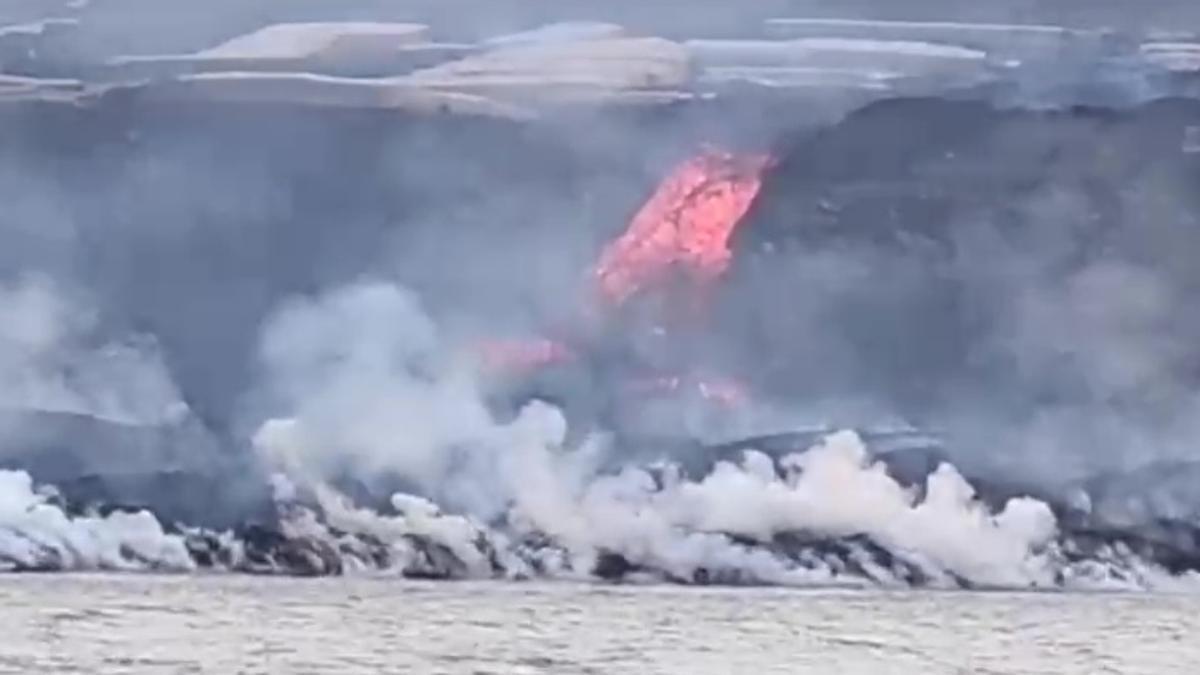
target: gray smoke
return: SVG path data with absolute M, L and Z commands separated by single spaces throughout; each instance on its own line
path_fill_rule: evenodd
M 6 383 L 0 395 L 0 407 L 9 411 L 32 410 L 86 415 L 131 425 L 156 425 L 174 422 L 188 413 L 151 336 L 130 335 L 119 341 L 96 340 L 96 317 L 86 301 L 74 298 L 53 279 L 31 275 L 0 286 L 0 313 L 6 318 L 0 330 L 0 378 Z
M 201 424 L 211 433 L 182 449 L 200 464 L 231 453 L 330 497 L 346 482 L 419 495 L 460 516 L 553 535 L 582 556 L 609 549 L 680 572 L 702 562 L 753 567 L 766 579 L 785 580 L 788 572 L 709 533 L 716 530 L 763 541 L 795 528 L 837 536 L 861 532 L 938 559 L 938 567 L 986 583 L 1047 582 L 1042 555 L 1058 524 L 1043 502 L 1022 499 L 985 509 L 958 471 L 945 466 L 912 492 L 870 461 L 855 436 L 832 436 L 795 475 L 774 476 L 758 454 L 663 490 L 606 438 L 594 437 L 569 451 L 566 413 L 539 403 L 504 421 L 490 411 L 469 345 L 479 337 L 533 337 L 578 320 L 590 263 L 672 164 L 712 137 L 759 149 L 780 128 L 811 128 L 815 113 L 800 109 L 794 119 L 714 109 L 665 121 L 579 112 L 533 123 L 442 117 L 423 121 L 309 114 L 146 112 L 114 103 L 93 118 L 86 107 L 48 116 L 24 110 L 5 119 L 25 141 L 0 151 L 0 408 L 78 415 L 135 428 Z M 1133 149 L 1111 143 L 1105 126 L 1063 115 L 1063 123 L 1036 128 L 1071 138 L 1074 154 L 1029 158 L 1047 139 L 1006 128 L 979 142 L 982 160 L 1040 183 L 951 215 L 951 231 L 934 242 L 906 231 L 881 246 L 804 244 L 738 265 L 761 265 L 737 296 L 753 320 L 724 326 L 718 339 L 668 345 L 763 378 L 772 396 L 716 432 L 724 436 L 807 426 L 927 425 L 945 434 L 955 466 L 999 477 L 1055 485 L 1168 460 L 1197 461 L 1196 358 L 1200 321 L 1189 307 L 1198 287 L 1191 253 L 1200 249 L 1189 168 L 1144 161 L 1124 164 L 1086 148 Z M 364 18 L 431 21 L 445 40 L 468 40 L 533 27 L 550 18 L 624 21 L 669 36 L 723 37 L 763 18 L 714 0 L 679 9 L 628 3 L 465 3 L 217 3 L 98 0 L 76 11 L 86 28 L 64 59 L 98 60 L 120 54 L 192 51 L 275 21 Z M 109 527 L 105 518 L 76 520 L 35 494 L 21 474 L 4 474 L 15 504 L 3 518 L 42 513 L 50 542 Z M 908 152 L 912 129 L 811 162 L 852 166 L 851 178 Z M 985 3 L 971 18 L 1033 18 L 1028 3 Z M 953 179 L 957 166 L 930 160 L 920 179 L 936 186 Z M 828 5 L 763 2 L 763 14 L 829 10 Z M 775 216 L 814 231 L 820 218 L 797 212 Z M 895 10 L 869 5 L 845 10 L 861 17 Z M 119 452 L 105 455 L 105 471 L 126 467 Z M 941 323 L 948 303 L 967 326 Z M 344 518 L 388 518 L 347 508 Z M 138 520 L 153 543 L 167 536 Z M 584 382 L 564 395 L 591 396 Z M 809 203 L 838 206 L 818 194 Z

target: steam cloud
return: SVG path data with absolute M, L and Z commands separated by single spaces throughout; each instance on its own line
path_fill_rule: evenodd
M 943 463 L 920 487 L 900 484 L 851 431 L 830 435 L 809 451 L 778 460 L 750 450 L 739 461 L 720 462 L 703 478 L 687 478 L 671 463 L 648 467 L 630 465 L 614 474 L 597 470 L 612 448 L 599 439 L 576 451 L 564 451 L 565 421 L 558 410 L 541 403 L 531 404 L 509 425 L 490 420 L 468 371 L 446 367 L 455 361 L 411 295 L 388 284 L 367 283 L 287 306 L 268 327 L 263 352 L 284 391 L 303 392 L 292 404 L 296 416 L 265 422 L 256 439 L 256 447 L 279 473 L 288 500 L 307 484 L 332 528 L 394 542 L 417 533 L 447 545 L 478 574 L 488 570 L 472 541 L 485 536 L 510 557 L 502 567 L 513 574 L 534 565 L 563 575 L 591 568 L 599 556 L 615 554 L 675 579 L 692 579 L 699 568 L 736 579 L 785 584 L 840 583 L 852 578 L 836 559 L 791 559 L 766 548 L 786 533 L 801 532 L 820 538 L 867 537 L 928 576 L 934 585 L 1049 586 L 1065 583 L 1089 588 L 1112 583 L 1103 573 L 1067 562 L 1059 548 L 1057 518 L 1046 504 L 1028 497 L 1012 498 L 993 511 L 953 467 Z M 443 504 L 453 504 L 468 517 L 446 516 L 431 502 L 397 493 L 391 503 L 400 515 L 387 517 L 351 507 L 327 481 L 348 462 L 358 476 L 395 471 Z M 563 551 L 557 560 L 514 558 L 511 539 L 547 538 Z M 866 562 L 859 580 L 898 585 L 907 581 L 896 565 Z M 1139 566 L 1134 584 L 1165 585 L 1166 574 Z M 306 534 L 324 531 L 309 519 Z
M 275 461 L 327 479 L 341 472 L 367 477 L 392 473 L 425 493 L 461 503 L 480 503 L 492 490 L 490 468 L 512 445 L 507 428 L 497 424 L 485 406 L 466 352 L 456 357 L 433 321 L 425 314 L 413 292 L 383 282 L 354 285 L 311 299 L 290 302 L 266 324 L 261 351 L 269 390 L 279 406 L 291 413 L 285 431 L 294 440 Z M 268 422 L 258 435 L 273 438 L 285 432 L 280 419 Z
M 574 555 L 595 556 L 598 551 L 617 552 L 686 579 L 696 567 L 750 571 L 761 580 L 782 583 L 821 579 L 813 570 L 798 571 L 765 554 L 730 542 L 729 534 L 768 544 L 776 534 L 802 530 L 831 538 L 865 533 L 888 545 L 929 558 L 932 570 L 945 570 L 984 585 L 1051 584 L 1049 565 L 1039 570 L 1034 550 L 1049 543 L 1055 532 L 1054 516 L 1042 502 L 1016 498 L 995 515 L 974 498 L 973 489 L 948 464 L 932 475 L 922 498 L 890 478 L 853 433 L 834 434 L 811 452 L 784 459 L 785 476 L 778 476 L 771 458 L 752 452 L 739 464 L 725 463 L 697 482 L 670 475 L 660 487 L 645 470 L 632 466 L 616 475 L 597 475 L 595 461 L 606 450 L 601 444 L 572 454 L 561 449 L 566 426 L 559 412 L 543 404 L 533 404 L 508 426 L 494 423 L 488 415 L 467 371 L 454 371 L 433 326 L 410 294 L 387 284 L 363 284 L 286 307 L 265 331 L 264 355 L 281 391 L 289 392 L 295 417 L 268 421 L 258 433 L 257 446 L 290 480 L 313 481 L 325 492 L 331 472 L 350 463 L 356 476 L 394 470 L 443 503 L 464 504 L 468 513 L 495 521 L 503 515 L 517 532 L 547 534 Z M 458 550 L 468 550 L 475 528 L 463 534 L 437 533 Z M 323 506 L 343 509 L 326 491 Z M 330 525 L 345 529 L 348 523 L 334 515 Z
M 989 475 L 1046 488 L 1058 499 L 1089 477 L 1168 461 L 1196 462 L 1199 319 L 1189 307 L 1200 281 L 1190 254 L 1200 248 L 1189 169 L 1144 165 L 1108 174 L 1095 156 L 1057 156 L 1042 184 L 992 211 L 955 213 L 948 258 L 925 255 L 932 244 L 918 236 L 894 246 L 804 246 L 744 261 L 741 314 L 695 348 L 736 371 L 762 375 L 776 396 L 748 414 L 757 419 L 859 427 L 917 421 L 945 433 L 950 460 L 914 484 L 895 478 L 855 432 L 833 432 L 810 449 L 776 457 L 752 450 L 692 477 L 669 452 L 648 462 L 601 434 L 569 449 L 566 412 L 544 402 L 531 403 L 510 421 L 493 416 L 467 344 L 477 334 L 532 332 L 573 312 L 582 270 L 669 164 L 709 127 L 686 128 L 670 138 L 659 129 L 588 117 L 525 136 L 483 123 L 468 137 L 418 125 L 385 139 L 344 137 L 293 119 L 254 139 L 265 150 L 255 155 L 241 126 L 214 142 L 146 133 L 81 176 L 41 164 L 41 149 L 5 155 L 0 181 L 0 296 L 0 410 L 77 414 L 136 429 L 204 422 L 228 447 L 199 443 L 184 448 L 200 463 L 219 452 L 246 455 L 269 479 L 285 536 L 315 543 L 302 554 L 404 572 L 452 567 L 461 576 L 585 575 L 618 559 L 631 573 L 693 582 L 699 573 L 740 583 L 860 583 L 1010 586 L 1162 585 L 1168 574 L 1121 545 L 1076 552 L 1059 504 L 1022 494 L 989 502 L 965 475 Z M 261 564 L 248 532 L 205 532 L 132 506 L 106 512 L 71 503 L 20 471 L 0 471 L 0 564 L 15 568 L 194 569 L 201 552 L 236 570 Z M 205 46 L 247 27 L 252 10 L 227 8 L 176 41 Z M 1200 494 L 1188 487 L 1158 492 L 1144 515 L 1196 522 Z M 966 326 L 939 324 L 941 281 L 954 284 Z M 1036 146 L 1039 139 L 999 135 L 983 140 L 993 162 L 1024 166 L 997 148 Z M 919 388 L 911 366 L 936 370 L 948 362 L 970 365 L 931 390 Z M 0 458 L 22 448 L 29 422 L 0 419 Z M 1081 121 L 1061 131 L 1083 137 L 1071 147 L 1104 146 L 1107 130 Z M 536 24 L 532 14 L 461 29 L 484 34 Z M 729 114 L 723 134 L 760 140 L 752 120 Z M 353 488 L 390 494 L 385 505 L 358 499 Z M 882 153 L 907 140 L 902 132 L 877 138 Z M 700 3 L 694 22 L 723 12 L 715 3 Z M 119 453 L 105 456 L 106 470 L 130 467 Z M 1100 254 L 1090 250 L 1097 230 L 1111 231 Z M 991 220 L 1000 211 L 1025 224 L 1015 229 Z M 1086 177 L 1120 193 L 1099 199 Z M 378 177 L 337 169 L 361 165 L 380 169 Z M 441 546 L 460 567 L 438 562 Z M 377 195 L 401 191 L 394 204 Z
M 95 339 L 96 315 L 85 303 L 73 300 L 52 278 L 30 276 L 0 286 L 0 314 L 6 318 L 0 328 L 0 378 L 6 383 L 0 395 L 0 409 L 18 410 L 24 408 L 88 415 L 127 424 L 164 424 L 186 414 L 186 407 L 162 362 L 153 338 L 134 336 L 118 341 L 100 342 Z

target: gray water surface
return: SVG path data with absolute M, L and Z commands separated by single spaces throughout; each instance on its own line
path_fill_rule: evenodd
M 529 673 L 746 674 L 785 673 L 1031 673 L 1062 674 L 1135 673 L 1200 673 L 1200 596 L 934 593 L 614 587 L 564 584 L 422 583 L 377 579 L 283 579 L 230 576 L 171 577 L 82 575 L 0 576 L 0 673 L 316 673 Z

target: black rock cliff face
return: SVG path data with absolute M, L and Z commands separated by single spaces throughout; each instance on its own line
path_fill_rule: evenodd
M 1131 350 L 1140 351 L 1152 334 L 1195 344 L 1197 318 L 1189 305 L 1200 276 L 1183 258 L 1200 242 L 1195 185 L 1200 173 L 1195 135 L 1200 123 L 1200 105 L 1188 100 L 1163 100 L 1125 111 L 1085 108 L 1043 112 L 996 108 L 980 103 L 919 99 L 881 102 L 854 113 L 837 125 L 800 134 L 783 144 L 778 166 L 767 176 L 762 194 L 738 235 L 734 263 L 716 330 L 745 368 L 755 369 L 769 388 L 791 397 L 865 396 L 928 424 L 943 424 L 966 396 L 1020 417 L 1050 403 L 1113 396 L 1127 410 L 1153 403 L 1150 383 L 1086 382 L 1089 350 L 1109 332 L 1125 335 Z M 1101 279 L 1129 274 L 1145 280 L 1154 294 L 1153 326 L 1136 326 L 1134 304 Z M 1113 313 L 1090 335 L 1060 332 L 1089 303 Z M 1050 361 L 1063 372 L 1024 372 L 1022 361 L 1041 349 L 1059 352 Z M 1190 349 L 1173 373 L 1194 384 L 1196 353 Z M 1130 357 L 1113 351 L 1102 358 Z

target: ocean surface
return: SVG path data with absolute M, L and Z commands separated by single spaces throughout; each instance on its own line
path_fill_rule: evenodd
M 591 673 L 683 674 L 848 673 L 1020 673 L 1024 674 L 1197 673 L 1200 665 L 1200 595 L 817 591 L 497 583 L 419 583 L 381 579 L 291 579 L 232 576 L 56 575 L 0 577 L 0 673 L 285 673 L 550 674 Z

